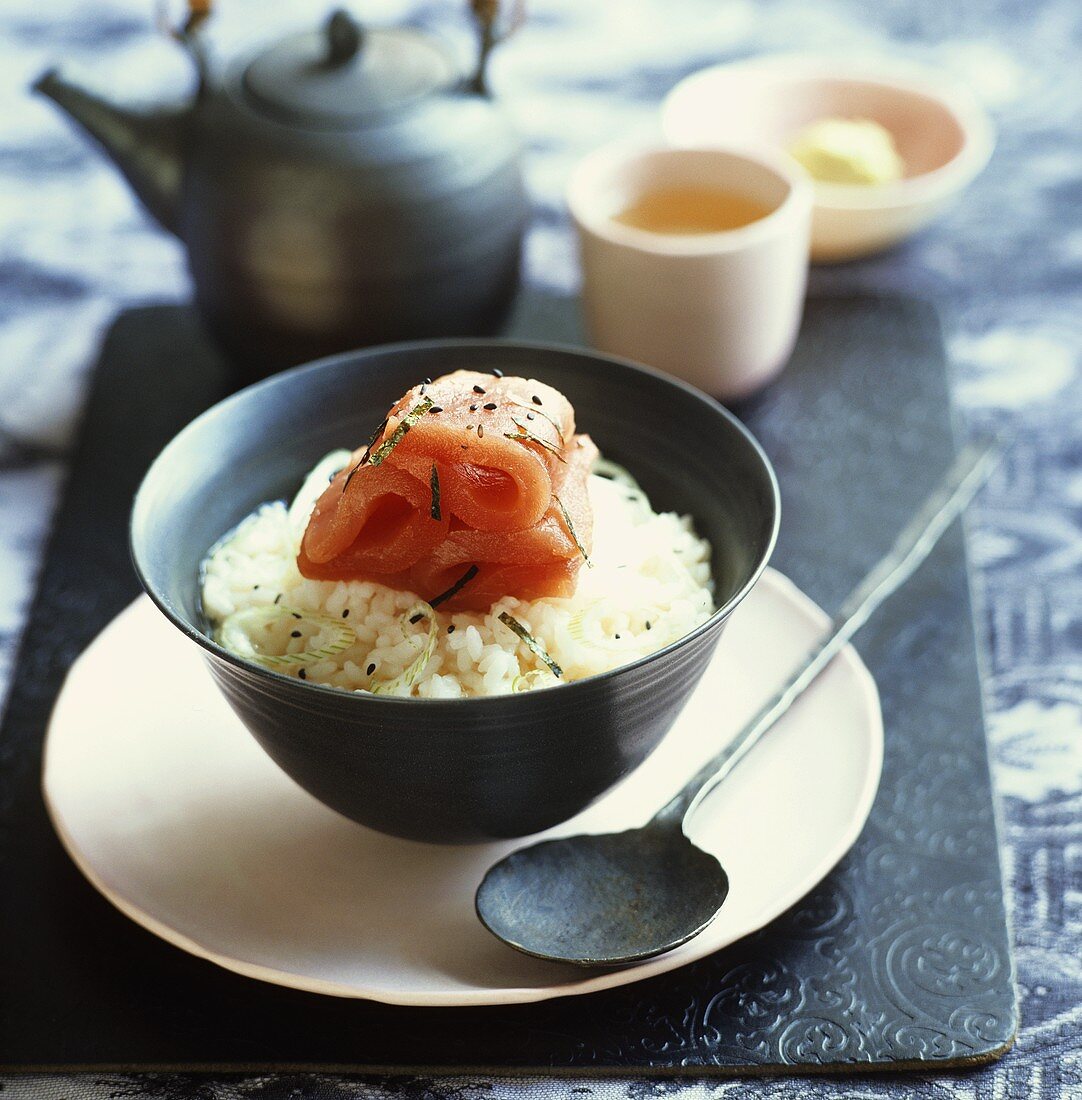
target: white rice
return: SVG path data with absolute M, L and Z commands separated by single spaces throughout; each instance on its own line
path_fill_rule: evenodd
M 714 605 L 709 543 L 695 535 L 690 517 L 654 512 L 642 490 L 616 468 L 616 480 L 594 474 L 588 485 L 594 512 L 593 568 L 581 567 L 575 596 L 526 602 L 505 596 L 486 613 L 438 611 L 411 624 L 420 597 L 370 582 L 330 582 L 305 579 L 294 563 L 313 503 L 344 459 L 338 452 L 319 463 L 288 510 L 283 501 L 264 505 L 214 548 L 204 567 L 203 608 L 217 636 L 235 651 L 284 672 L 345 690 L 439 698 L 497 695 L 549 686 L 603 672 L 654 652 L 689 632 L 712 614 Z M 561 679 L 498 617 L 505 611 L 519 621 L 563 672 Z M 274 661 L 275 656 L 349 645 L 320 659 Z M 222 634 L 222 626 L 235 612 L 267 607 L 265 616 L 253 611 L 232 621 L 246 620 L 245 627 Z M 432 635 L 433 649 L 426 664 L 421 655 Z

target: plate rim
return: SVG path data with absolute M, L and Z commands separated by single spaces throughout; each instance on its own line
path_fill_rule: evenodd
M 91 647 L 116 623 L 153 602 L 143 593 L 104 626 L 69 669 L 48 719 L 43 746 L 40 789 L 49 820 L 69 858 L 94 889 L 134 923 L 181 950 L 243 976 L 298 991 L 407 1007 L 482 1007 L 532 1003 L 602 991 L 656 977 L 705 958 L 760 930 L 810 892 L 842 859 L 863 831 L 879 788 L 884 754 L 884 731 L 880 698 L 874 678 L 853 646 L 847 643 L 835 659 L 848 665 L 863 696 L 869 719 L 869 760 L 863 783 L 847 826 L 817 864 L 792 887 L 762 907 L 739 934 L 706 950 L 699 950 L 699 936 L 675 950 L 632 966 L 596 973 L 558 985 L 452 990 L 400 993 L 388 988 L 343 984 L 286 971 L 219 952 L 204 945 L 151 914 L 111 887 L 75 843 L 49 790 L 49 768 L 54 742 L 52 733 L 62 709 L 70 678 L 78 671 Z M 754 587 L 766 586 L 825 629 L 830 617 L 786 575 L 768 566 Z

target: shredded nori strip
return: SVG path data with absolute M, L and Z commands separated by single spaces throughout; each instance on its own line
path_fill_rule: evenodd
M 409 618 L 409 623 L 414 625 L 427 617 L 424 612 L 418 612 Z
M 372 448 L 377 440 L 382 434 L 388 423 L 388 418 L 384 418 L 380 424 L 372 434 L 366 446 L 364 453 L 358 463 L 351 469 L 342 485 L 342 492 L 344 493 L 356 472 L 360 468 L 366 464 L 369 458 Z
M 529 632 L 522 623 L 505 611 L 499 615 L 499 620 L 511 629 L 527 646 L 536 656 L 546 664 L 553 673 L 558 678 L 563 676 L 563 670 L 547 653 L 544 649 Z
M 589 568 L 593 568 L 593 563 L 588 554 L 578 535 L 568 511 L 559 496 L 553 493 L 552 498 L 555 502 L 567 528 L 577 548 L 581 554 L 586 564 Z
M 440 505 L 440 485 L 438 471 L 434 462 L 431 467 L 430 481 L 431 495 L 431 504 L 430 513 L 433 520 L 440 521 L 442 517 Z
M 557 446 L 531 432 L 520 422 L 512 418 L 512 422 L 519 430 L 519 434 L 504 433 L 505 437 L 513 441 L 528 443 L 535 443 L 554 455 L 561 462 L 566 463 L 566 460 Z
M 472 564 L 460 578 L 449 588 L 429 601 L 429 606 L 434 608 L 450 599 L 455 595 L 468 583 L 476 576 L 479 570 L 477 564 Z
M 380 465 L 400 442 L 421 417 L 434 406 L 430 397 L 424 397 L 403 418 L 389 438 L 382 443 L 368 458 L 368 465 L 375 467 Z

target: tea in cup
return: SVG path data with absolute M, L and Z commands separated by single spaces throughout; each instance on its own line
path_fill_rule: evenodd
M 808 270 L 812 188 L 804 172 L 783 154 L 769 150 L 641 148 L 620 144 L 601 149 L 579 163 L 568 188 L 568 204 L 579 233 L 584 317 L 589 339 L 598 350 L 640 361 L 683 379 L 716 396 L 731 400 L 753 393 L 781 370 L 792 351 L 799 325 Z

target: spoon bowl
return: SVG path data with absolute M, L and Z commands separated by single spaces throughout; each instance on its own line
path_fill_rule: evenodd
M 488 871 L 475 897 L 478 915 L 488 929 L 516 949 L 539 958 L 585 966 L 616 966 L 640 961 L 678 947 L 708 926 L 724 903 L 729 887 L 727 876 L 717 859 L 690 843 L 677 821 L 655 819 L 642 828 L 616 833 L 570 837 L 548 841 L 512 852 Z

